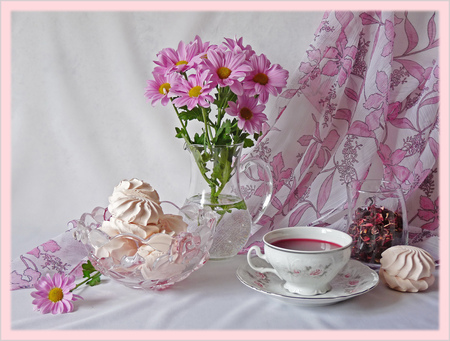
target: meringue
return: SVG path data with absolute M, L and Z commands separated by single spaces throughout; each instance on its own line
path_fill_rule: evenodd
M 134 179 L 129 180 L 123 180 L 114 189 L 113 193 L 109 198 L 109 204 L 108 209 L 112 215 L 116 218 L 126 222 L 133 223 L 141 225 L 156 224 L 163 213 L 160 202 L 158 193 L 148 184 L 140 180 Z
M 112 195 L 108 198 L 109 202 L 108 209 L 111 214 L 110 220 L 104 221 L 98 229 L 110 237 L 108 241 L 97 248 L 95 253 L 98 258 L 109 258 L 116 267 L 120 267 L 121 272 L 134 271 L 134 266 L 128 270 L 124 267 L 128 258 L 134 258 L 139 257 L 142 261 L 137 267 L 145 279 L 153 279 L 161 276 L 160 268 L 173 275 L 183 271 L 186 265 L 176 264 L 177 254 L 171 254 L 171 262 L 168 255 L 176 236 L 187 230 L 187 225 L 181 216 L 170 214 L 165 214 L 162 209 L 159 194 L 150 184 L 138 179 L 122 180 L 114 189 Z M 154 271 L 154 266 L 158 266 L 158 271 Z
M 383 252 L 380 262 L 381 266 L 379 271 L 380 279 L 392 289 L 403 292 L 414 292 L 423 291 L 427 289 L 434 283 L 435 279 L 433 273 L 435 269 L 435 262 L 432 256 L 426 251 L 417 247 L 406 245 L 398 245 L 390 248 Z

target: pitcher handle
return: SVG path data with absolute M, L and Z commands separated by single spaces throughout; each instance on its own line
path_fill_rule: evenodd
M 252 214 L 252 223 L 254 224 L 259 221 L 262 216 L 266 210 L 271 200 L 273 191 L 273 180 L 271 170 L 268 164 L 262 160 L 256 157 L 251 157 L 241 162 L 241 172 L 245 172 L 253 165 L 257 165 L 257 172 L 259 176 L 258 180 L 262 180 L 263 184 L 258 188 L 258 191 L 263 191 L 257 195 L 262 197 L 261 198 L 258 208 L 258 212 L 256 214 Z

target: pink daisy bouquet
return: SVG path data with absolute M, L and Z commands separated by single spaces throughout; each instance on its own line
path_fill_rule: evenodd
M 270 95 L 277 96 L 287 84 L 288 72 L 277 64 L 272 64 L 264 54 L 257 55 L 250 45 L 243 46 L 243 39 L 226 39 L 221 45 L 214 45 L 203 41 L 197 35 L 194 40 L 186 45 L 182 40 L 177 49 L 165 48 L 158 53 L 153 74 L 153 79 L 148 81 L 145 95 L 154 107 L 158 102 L 165 106 L 171 103 L 180 122 L 180 127 L 176 127 L 176 137 L 184 139 L 187 145 L 204 145 L 204 152 L 194 157 L 214 193 L 218 193 L 227 180 L 227 172 L 213 171 L 212 175 L 206 176 L 206 160 L 210 159 L 212 147 L 242 144 L 244 148 L 253 146 L 262 133 L 263 125 L 268 119 L 264 112 Z M 201 129 L 193 134 L 188 131 L 188 125 L 191 120 L 201 122 Z M 225 157 L 220 169 L 227 169 Z

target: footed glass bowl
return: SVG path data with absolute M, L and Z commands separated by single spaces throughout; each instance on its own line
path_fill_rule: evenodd
M 112 217 L 107 208 L 97 207 L 90 213 L 83 214 L 80 219 L 69 222 L 74 232 L 74 238 L 84 244 L 88 252 L 88 258 L 97 270 L 106 276 L 128 287 L 147 290 L 160 290 L 165 289 L 186 278 L 193 272 L 203 266 L 209 258 L 209 249 L 212 243 L 212 236 L 216 223 L 216 214 L 210 210 L 202 208 L 198 205 L 190 204 L 179 208 L 171 202 L 161 202 L 164 212 L 171 211 L 180 216 L 187 225 L 186 231 L 173 235 L 165 233 L 156 233 L 145 239 L 131 233 L 121 233 L 111 237 L 100 229 L 104 221 L 108 221 Z

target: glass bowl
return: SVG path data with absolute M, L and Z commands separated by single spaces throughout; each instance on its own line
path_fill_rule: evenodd
M 202 267 L 209 258 L 209 249 L 212 243 L 212 236 L 216 223 L 216 216 L 212 210 L 195 204 L 184 205 L 181 209 L 171 202 L 165 201 L 160 203 L 165 213 L 171 211 L 181 216 L 187 227 L 186 231 L 173 235 L 162 233 L 156 233 L 145 239 L 133 234 L 125 233 L 118 234 L 112 237 L 99 229 L 103 222 L 108 220 L 112 217 L 107 208 L 97 207 L 90 213 L 84 213 L 79 220 L 69 222 L 74 232 L 74 238 L 84 244 L 88 253 L 88 258 L 96 269 L 106 276 L 128 287 L 147 290 L 163 290 L 186 278 L 193 272 Z M 107 256 L 102 256 L 102 251 L 106 248 L 111 251 Z

